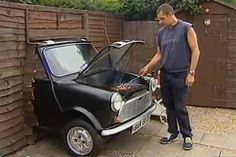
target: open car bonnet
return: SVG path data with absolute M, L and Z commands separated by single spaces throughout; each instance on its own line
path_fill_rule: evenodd
M 80 73 L 78 78 L 82 78 L 87 76 L 92 75 L 99 72 L 110 70 L 119 71 L 125 73 L 127 69 L 127 66 L 132 55 L 134 51 L 137 44 L 144 44 L 144 41 L 132 40 L 124 40 L 126 41 L 122 41 L 116 42 L 106 47 L 100 51 L 86 67 L 81 73 Z M 123 75 L 119 76 L 122 77 L 122 76 Z

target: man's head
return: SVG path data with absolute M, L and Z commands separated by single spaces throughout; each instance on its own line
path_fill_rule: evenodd
M 176 19 L 174 12 L 174 10 L 172 6 L 166 3 L 165 3 L 160 6 L 159 7 L 156 12 L 157 17 L 159 21 L 159 24 L 166 26 L 172 26 Z

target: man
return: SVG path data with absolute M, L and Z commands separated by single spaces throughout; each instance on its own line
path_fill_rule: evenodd
M 140 75 L 143 76 L 152 71 L 160 60 L 160 71 L 161 69 L 160 77 L 161 93 L 163 101 L 167 110 L 168 126 L 168 131 L 167 135 L 160 139 L 160 144 L 167 144 L 172 142 L 177 139 L 179 132 L 177 123 L 179 126 L 180 132 L 184 138 L 183 149 L 186 150 L 192 150 L 192 136 L 188 113 L 186 106 L 186 96 L 187 88 L 193 85 L 195 78 L 195 71 L 198 61 L 200 52 L 199 49 L 196 34 L 191 24 L 183 21 L 176 18 L 173 8 L 168 4 L 164 3 L 157 10 L 157 17 L 159 21 L 159 24 L 164 25 L 160 29 L 157 36 L 157 52 L 150 62 L 146 65 L 140 70 Z

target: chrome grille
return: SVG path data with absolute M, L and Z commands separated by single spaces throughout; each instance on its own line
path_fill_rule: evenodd
M 123 122 L 132 118 L 138 115 L 144 111 L 151 105 L 152 99 L 152 94 L 148 91 L 134 98 L 132 98 L 125 103 L 122 107 L 119 112 L 118 119 L 122 122 Z

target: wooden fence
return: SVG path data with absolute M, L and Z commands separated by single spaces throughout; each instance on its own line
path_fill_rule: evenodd
M 188 105 L 213 107 L 230 108 L 236 109 L 236 28 L 236 8 L 232 6 L 227 6 L 216 1 L 211 1 L 203 4 L 202 7 L 202 14 L 190 16 L 183 11 L 176 14 L 178 17 L 193 24 L 196 33 L 197 33 L 200 50 L 201 52 L 199 62 L 197 67 L 194 86 L 190 88 L 188 95 Z M 157 22 L 153 21 L 125 21 L 123 29 L 124 31 L 124 39 L 138 39 L 146 41 L 146 44 L 136 52 L 130 63 L 130 68 L 136 72 L 155 54 L 155 37 L 159 27 Z M 203 24 L 206 19 L 211 21 L 210 25 Z M 204 12 L 205 7 L 212 11 L 206 14 Z
M 45 75 L 38 58 L 38 57 L 33 54 L 35 46 L 33 43 L 39 40 L 43 40 L 55 38 L 75 38 L 86 37 L 94 44 L 97 49 L 100 49 L 110 43 L 122 39 L 122 26 L 123 20 L 118 16 L 110 15 L 103 12 L 81 11 L 70 9 L 61 9 L 48 7 L 25 5 L 11 3 L 5 2 L 1 2 L 0 5 L 0 83 L 0 154 L 3 155 L 14 151 L 30 143 L 34 142 L 34 137 L 32 131 L 32 127 L 37 125 L 37 120 L 34 115 L 32 103 L 33 97 L 31 84 L 34 77 L 41 77 Z
M 124 22 L 123 31 L 123 38 L 126 39 L 142 40 L 145 41 L 145 44 L 137 48 L 136 49 L 135 53 L 132 55 L 134 55 L 131 59 L 129 63 L 128 69 L 133 72 L 139 73 L 137 72 L 148 62 L 148 60 L 149 62 L 156 52 L 156 44 L 155 37 L 158 31 L 159 27 L 160 27 L 158 23 L 154 21 L 126 21 Z

